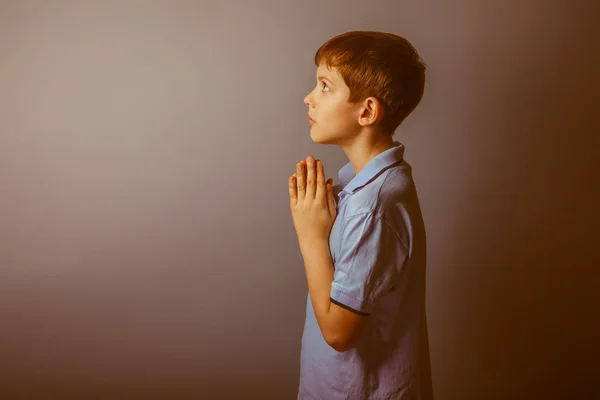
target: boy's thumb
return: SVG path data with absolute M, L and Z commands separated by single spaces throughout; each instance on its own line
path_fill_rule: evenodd
M 336 215 L 336 211 L 335 200 L 333 190 L 333 179 L 329 178 L 326 184 L 327 192 L 327 197 L 328 205 L 330 212 L 330 213 L 334 218 Z

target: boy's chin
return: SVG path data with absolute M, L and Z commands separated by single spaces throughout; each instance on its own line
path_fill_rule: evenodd
M 325 134 L 320 133 L 313 128 L 313 129 L 310 130 L 310 136 L 313 142 L 319 144 L 334 144 L 335 142 L 335 138 L 333 137 L 328 136 Z

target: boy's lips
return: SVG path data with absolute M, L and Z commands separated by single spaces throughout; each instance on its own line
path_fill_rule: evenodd
M 308 115 L 309 119 L 309 123 L 310 121 L 315 122 L 314 119 L 312 119 L 310 115 Z

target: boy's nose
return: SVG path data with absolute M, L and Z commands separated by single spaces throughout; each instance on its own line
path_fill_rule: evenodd
M 306 95 L 308 96 L 305 96 L 304 100 L 304 104 L 307 106 L 310 106 L 310 94 Z

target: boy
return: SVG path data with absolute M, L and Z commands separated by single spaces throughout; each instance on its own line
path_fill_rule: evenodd
M 426 66 L 407 39 L 389 33 L 366 31 L 355 31 L 339 35 L 326 42 L 316 53 L 317 85 L 303 100 L 308 107 L 311 139 L 316 143 L 340 145 L 350 161 L 338 172 L 339 184 L 332 188 L 331 179 L 326 181 L 322 163 L 310 156 L 297 164 L 297 171 L 289 180 L 290 208 L 306 270 L 309 293 L 302 342 L 299 393 L 299 400 L 378 399 L 410 400 L 432 398 L 425 310 L 425 274 L 426 254 L 425 229 L 410 166 L 403 158 L 404 146 L 392 138 L 396 128 L 418 105 L 423 95 Z

